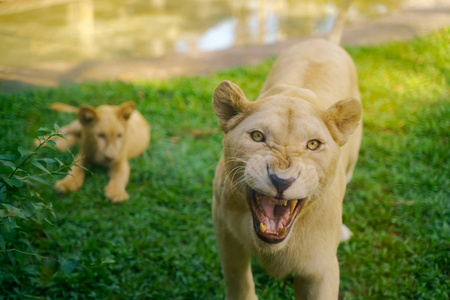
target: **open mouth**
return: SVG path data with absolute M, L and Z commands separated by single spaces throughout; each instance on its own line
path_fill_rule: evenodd
M 259 193 L 251 189 L 248 196 L 248 201 L 252 212 L 254 227 L 254 229 L 258 237 L 265 242 L 272 244 L 280 243 L 287 237 L 294 221 L 299 212 L 303 206 L 305 199 L 282 200 L 270 197 Z

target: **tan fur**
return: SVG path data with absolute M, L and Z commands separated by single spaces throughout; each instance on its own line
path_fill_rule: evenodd
M 80 142 L 80 151 L 77 157 L 77 163 L 85 168 L 94 163 L 107 167 L 110 180 L 105 189 L 105 195 L 112 202 L 119 202 L 129 199 L 126 189 L 130 173 L 128 160 L 143 153 L 148 146 L 150 139 L 150 126 L 141 114 L 135 110 L 135 102 L 126 102 L 118 106 L 102 105 L 97 108 L 85 106 L 78 109 L 59 103 L 52 105 L 52 109 L 67 112 L 77 112 L 79 118 L 68 125 L 61 128 L 62 133 L 66 136 L 67 140 L 59 138 L 55 139 L 56 147 L 63 151 Z M 84 169 L 74 166 L 66 177 L 56 182 L 55 189 L 65 192 L 70 191 L 76 191 L 81 188 L 84 180 Z
M 256 299 L 250 264 L 250 255 L 257 255 L 270 275 L 281 278 L 291 273 L 295 274 L 294 287 L 296 299 L 338 299 L 339 281 L 339 268 L 336 254 L 341 236 L 342 214 L 342 203 L 347 183 L 351 178 L 357 159 L 362 132 L 360 95 L 357 83 L 357 73 L 351 58 L 340 46 L 325 40 L 308 40 L 292 47 L 278 58 L 268 76 L 257 101 L 249 102 L 239 87 L 228 81 L 222 82 L 214 92 L 213 107 L 225 136 L 223 140 L 223 154 L 216 169 L 212 209 L 219 252 L 226 284 L 227 299 Z M 285 239 L 277 243 L 270 243 L 257 236 L 258 226 L 254 224 L 250 205 L 252 192 L 267 198 L 284 200 L 305 199 L 291 226 Z M 280 193 L 271 176 L 290 183 L 289 187 Z M 262 132 L 266 138 L 262 143 L 252 139 L 251 132 L 256 130 Z M 323 143 L 317 150 L 309 150 L 306 145 L 316 138 Z

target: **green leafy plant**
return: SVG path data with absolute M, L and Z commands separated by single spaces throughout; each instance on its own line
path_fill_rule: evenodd
M 33 245 L 36 234 L 43 223 L 52 224 L 50 220 L 56 218 L 52 203 L 45 201 L 37 190 L 37 186 L 45 185 L 52 186 L 45 178 L 66 173 L 73 163 L 64 163 L 56 156 L 59 152 L 55 148 L 55 143 L 52 139 L 56 137 L 65 138 L 59 131 L 59 127 L 55 124 L 53 130 L 46 128 L 41 128 L 37 131 L 43 135 L 38 137 L 39 145 L 31 152 L 19 146 L 18 150 L 19 156 L 5 154 L 0 156 L 0 252 L 2 265 L 14 275 L 14 267 L 23 268 L 23 263 L 31 257 L 38 259 L 46 258 L 35 252 Z M 52 157 L 38 155 L 44 152 Z

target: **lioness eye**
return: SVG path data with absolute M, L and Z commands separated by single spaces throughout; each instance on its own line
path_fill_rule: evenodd
M 121 138 L 122 136 L 123 135 L 119 133 L 118 135 L 117 133 L 117 138 Z
M 251 131 L 251 136 L 253 140 L 257 142 L 261 142 L 264 141 L 265 137 L 264 137 L 263 133 L 262 133 L 259 131 L 253 131 L 252 133 Z
M 315 139 L 311 140 L 307 143 L 307 148 L 311 150 L 316 150 L 321 144 L 321 142 L 319 140 Z
M 100 138 L 105 139 L 103 138 L 107 138 L 106 137 L 105 133 L 99 133 L 97 136 Z

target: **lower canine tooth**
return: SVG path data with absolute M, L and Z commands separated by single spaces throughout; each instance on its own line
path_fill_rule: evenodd
M 285 227 L 281 228 L 278 230 L 278 235 L 284 235 L 286 233 L 287 229 L 288 228 Z
M 298 202 L 298 200 L 291 200 L 290 203 L 290 214 L 292 214 Z
M 260 231 L 261 233 L 265 233 L 266 231 L 267 226 L 262 223 L 260 223 Z

